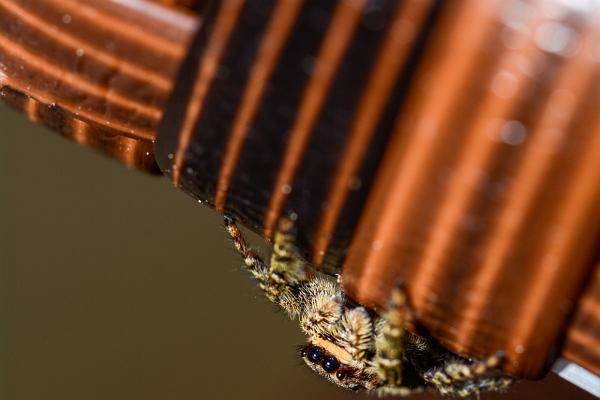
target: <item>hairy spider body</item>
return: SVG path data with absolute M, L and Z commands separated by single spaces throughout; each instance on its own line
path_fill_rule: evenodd
M 472 360 L 461 357 L 442 347 L 430 339 L 410 333 L 405 328 L 407 321 L 413 318 L 403 287 L 398 285 L 393 292 L 387 309 L 382 315 L 378 315 L 356 304 L 344 294 L 338 282 L 328 277 L 318 274 L 297 256 L 293 231 L 294 225 L 290 219 L 282 219 L 274 238 L 273 252 L 270 264 L 265 264 L 247 244 L 238 228 L 231 218 L 225 217 L 225 227 L 246 266 L 268 298 L 283 309 L 290 317 L 299 319 L 301 328 L 308 337 L 307 344 L 301 347 L 300 356 L 310 368 L 338 386 L 354 390 L 363 390 L 392 395 L 407 395 L 429 389 L 437 390 L 441 394 L 463 397 L 489 391 L 501 391 L 513 384 L 514 378 L 502 374 L 500 368 L 503 358 L 500 353 L 483 360 Z

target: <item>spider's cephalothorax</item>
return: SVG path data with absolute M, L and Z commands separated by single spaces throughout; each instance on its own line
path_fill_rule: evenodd
M 287 218 L 282 220 L 274 238 L 273 254 L 269 265 L 265 264 L 247 244 L 232 219 L 225 217 L 225 226 L 245 264 L 269 299 L 280 306 L 293 318 L 298 318 L 302 329 L 308 337 L 308 343 L 300 349 L 300 355 L 309 367 L 335 384 L 349 389 L 374 391 L 380 394 L 405 395 L 429 389 L 436 390 L 440 393 L 455 396 L 466 396 L 488 391 L 501 391 L 511 385 L 514 379 L 503 374 L 499 368 L 503 358 L 500 353 L 483 360 L 472 360 L 461 357 L 440 346 L 430 339 L 412 334 L 405 329 L 407 319 L 413 318 L 403 288 L 399 286 L 393 291 L 387 310 L 380 316 L 357 305 L 347 298 L 336 281 L 317 273 L 298 257 L 294 243 L 293 222 Z

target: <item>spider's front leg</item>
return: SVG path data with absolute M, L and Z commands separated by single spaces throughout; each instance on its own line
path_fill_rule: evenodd
M 309 276 L 306 263 L 299 258 L 295 242 L 294 227 L 293 221 L 288 218 L 282 218 L 279 222 L 278 227 L 274 236 L 273 252 L 271 257 L 270 268 L 271 279 L 288 285 L 295 286 L 308 280 Z
M 382 322 L 376 340 L 376 352 L 374 360 L 375 366 L 380 380 L 388 387 L 401 387 L 402 383 L 402 360 L 405 349 L 406 335 L 406 329 L 405 327 L 407 320 L 412 319 L 413 315 L 407 303 L 407 296 L 403 285 L 397 285 L 392 291 L 390 302 L 386 311 L 382 316 Z
M 308 279 L 308 275 L 305 264 L 295 256 L 295 250 L 293 232 L 293 223 L 287 219 L 282 219 L 279 226 L 279 230 L 275 233 L 273 252 L 269 266 L 248 246 L 240 230 L 231 217 L 225 216 L 224 221 L 225 227 L 232 240 L 237 251 L 243 259 L 246 266 L 250 272 L 258 281 L 260 287 L 271 301 L 281 306 L 293 317 L 299 314 L 299 307 L 296 288 Z
M 504 355 L 500 352 L 495 355 L 491 356 L 484 360 L 477 360 L 473 361 L 457 358 L 448 360 L 440 367 L 427 371 L 423 377 L 425 381 L 433 385 L 440 393 L 463 397 L 484 392 L 495 391 L 501 391 L 507 388 L 514 383 L 514 378 L 502 374 L 500 367 L 504 360 Z

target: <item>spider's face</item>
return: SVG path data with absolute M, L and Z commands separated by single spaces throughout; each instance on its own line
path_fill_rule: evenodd
M 337 385 L 345 388 L 357 391 L 358 390 L 369 389 L 373 387 L 373 378 L 367 374 L 361 369 L 350 365 L 355 363 L 350 360 L 341 360 L 341 357 L 334 355 L 331 349 L 332 344 L 328 345 L 329 351 L 322 346 L 310 343 L 300 349 L 300 355 L 307 365 L 316 372 Z

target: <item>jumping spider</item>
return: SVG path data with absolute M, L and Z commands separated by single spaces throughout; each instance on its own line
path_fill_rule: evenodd
M 225 216 L 225 227 L 246 266 L 268 298 L 285 310 L 290 317 L 299 319 L 301 328 L 308 337 L 308 343 L 300 348 L 300 356 L 309 367 L 333 383 L 348 389 L 373 391 L 379 394 L 405 395 L 426 390 L 436 390 L 441 394 L 464 397 L 488 391 L 501 391 L 513 384 L 514 378 L 502 374 L 500 368 L 504 356 L 499 353 L 484 360 L 472 360 L 461 357 L 443 348 L 430 339 L 412 334 L 404 328 L 408 318 L 413 318 L 402 286 L 397 286 L 393 292 L 387 310 L 380 316 L 358 305 L 346 296 L 337 282 L 317 273 L 298 257 L 294 242 L 293 223 L 290 219 L 283 218 L 276 233 L 270 265 L 266 265 L 247 244 L 237 226 L 231 218 Z

